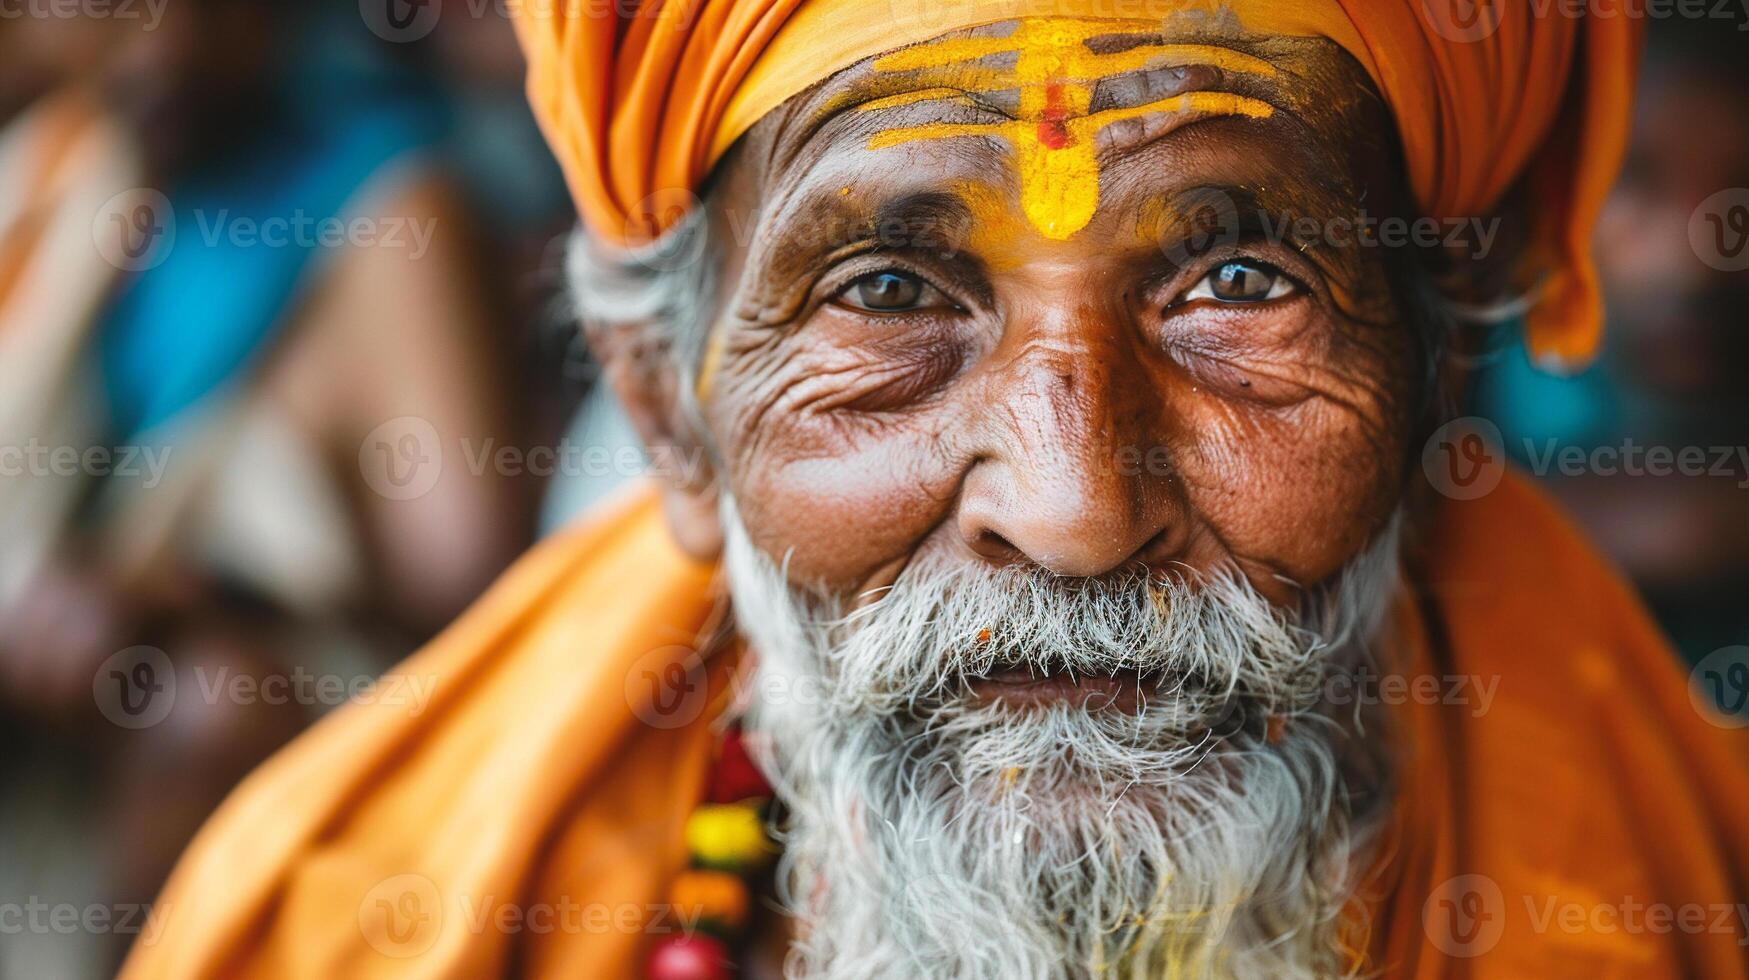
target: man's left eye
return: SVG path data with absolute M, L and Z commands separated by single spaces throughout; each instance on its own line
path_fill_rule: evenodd
M 865 312 L 882 313 L 906 312 L 932 307 L 948 305 L 944 296 L 926 280 L 906 271 L 890 269 L 864 275 L 849 283 L 835 298 L 844 305 Z
M 1268 264 L 1249 260 L 1232 260 L 1213 270 L 1184 295 L 1185 302 L 1206 299 L 1235 304 L 1263 302 L 1289 296 L 1299 288 L 1293 280 L 1280 270 Z

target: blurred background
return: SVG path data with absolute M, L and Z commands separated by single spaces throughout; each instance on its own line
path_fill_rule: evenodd
M 110 976 L 124 949 L 172 911 L 150 905 L 179 850 L 230 788 L 273 749 L 347 699 L 394 698 L 419 711 L 419 692 L 375 688 L 371 681 L 462 610 L 518 552 L 645 466 L 600 390 L 562 304 L 559 242 L 574 214 L 522 99 L 522 64 L 501 2 L 483 0 L 0 0 L 0 738 L 0 979 Z M 1749 37 L 1715 21 L 1655 20 L 1634 148 L 1598 235 L 1612 318 L 1605 357 L 1576 378 L 1540 372 L 1505 329 L 1480 359 L 1470 407 L 1503 452 L 1547 482 L 1645 591 L 1684 655 L 1696 661 L 1749 635 L 1749 191 Z

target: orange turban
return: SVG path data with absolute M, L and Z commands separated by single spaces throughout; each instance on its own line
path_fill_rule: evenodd
M 1538 357 L 1558 363 L 1580 362 L 1594 351 L 1601 328 L 1601 305 L 1589 248 L 1590 233 L 1626 143 L 1640 23 L 1619 9 L 1608 17 L 1549 10 L 1539 17 L 1533 5 L 1441 0 L 1230 0 L 1218 9 L 1253 33 L 1330 38 L 1349 52 L 1371 76 L 1396 118 L 1417 200 L 1427 216 L 1486 217 L 1522 178 L 1531 209 L 1526 267 L 1537 289 L 1526 326 Z M 676 221 L 717 159 L 747 128 L 785 99 L 864 58 L 956 30 L 1021 17 L 1050 15 L 1165 19 L 1201 6 L 1194 0 L 529 0 L 513 6 L 518 32 L 530 63 L 529 96 L 587 223 L 596 234 L 615 241 L 646 239 Z

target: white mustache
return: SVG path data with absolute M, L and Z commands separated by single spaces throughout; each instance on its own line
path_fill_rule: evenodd
M 1236 572 L 1195 577 L 1187 573 L 1128 573 L 1098 580 L 1064 579 L 1032 567 L 950 566 L 921 558 L 876 600 L 847 613 L 817 600 L 800 626 L 814 650 L 825 651 L 824 669 L 840 708 L 850 712 L 893 713 L 961 699 L 969 681 L 1006 668 L 1084 676 L 1136 675 L 1148 702 L 1198 705 L 1185 721 L 1240 698 L 1276 710 L 1295 710 L 1316 690 L 1323 637 L 1298 623 L 1300 612 L 1277 609 Z

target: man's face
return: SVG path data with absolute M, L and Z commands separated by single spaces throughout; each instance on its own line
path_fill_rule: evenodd
M 1301 40 L 1219 44 L 1162 37 L 1155 26 L 1053 19 L 968 31 L 863 63 L 786 105 L 749 134 L 723 177 L 714 229 L 733 244 L 725 312 L 715 324 L 696 389 L 720 468 L 727 572 L 740 626 L 764 671 L 823 697 L 756 702 L 748 716 L 794 815 L 792 886 L 804 897 L 802 957 L 820 975 L 1039 976 L 1121 962 L 1144 972 L 1237 964 L 1242 975 L 1330 974 L 1348 814 L 1333 802 L 1338 716 L 1304 724 L 1326 670 L 1342 670 L 1392 590 L 1395 540 L 1386 530 L 1401 495 L 1416 352 L 1387 278 L 1387 257 L 1353 237 L 1358 218 L 1390 216 L 1399 193 L 1381 112 L 1360 72 L 1333 46 Z
M 1096 577 L 1138 564 L 1208 571 L 1231 562 L 1263 593 L 1282 603 L 1337 571 L 1381 525 L 1397 501 L 1408 434 L 1412 345 L 1392 298 L 1380 249 L 1349 244 L 1342 220 L 1387 214 L 1395 195 L 1387 124 L 1362 75 L 1332 44 L 1289 40 L 1233 47 L 1176 43 L 1151 26 L 1050 20 L 998 25 L 857 66 L 770 117 L 749 140 L 722 196 L 722 229 L 738 243 L 732 290 L 698 386 L 724 471 L 755 545 L 787 560 L 793 580 L 836 596 L 857 596 L 887 585 L 920 554 L 969 565 L 1033 564 L 1063 576 Z M 1297 243 L 1281 225 L 1308 216 L 1338 231 Z

